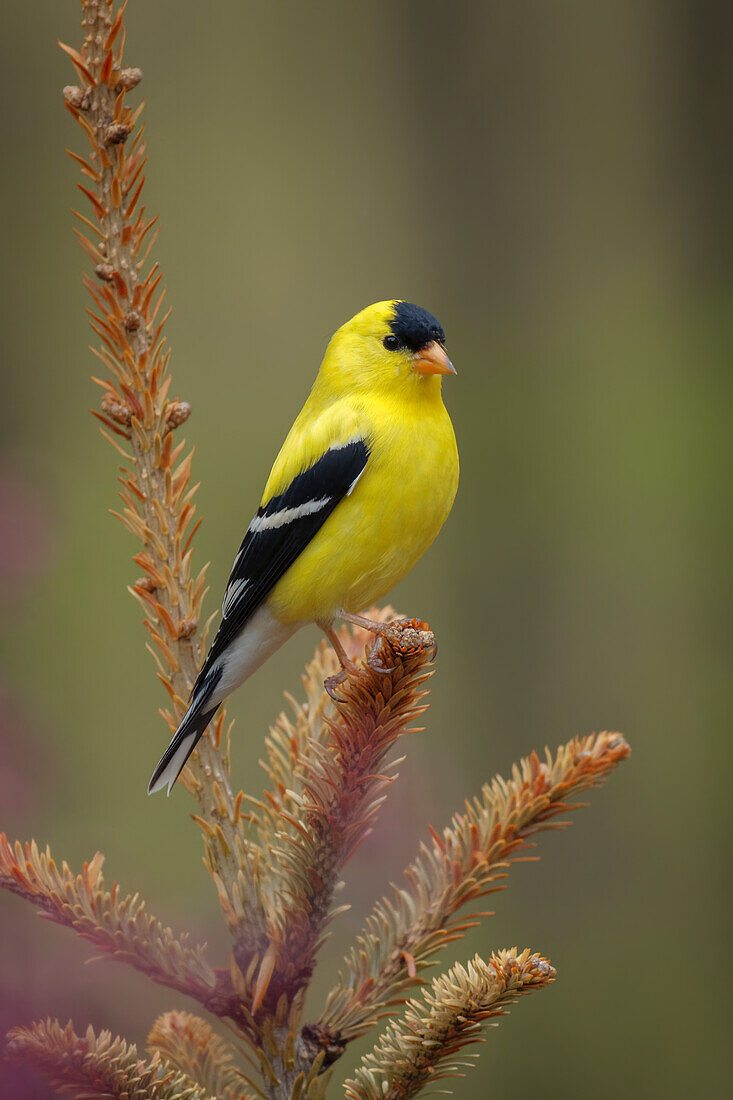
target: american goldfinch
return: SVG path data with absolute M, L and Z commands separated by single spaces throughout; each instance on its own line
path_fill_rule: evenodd
M 344 670 L 352 668 L 332 628 L 335 618 L 372 626 L 357 613 L 380 599 L 409 572 L 435 538 L 450 512 L 458 484 L 458 456 L 453 428 L 441 397 L 441 375 L 456 373 L 446 353 L 444 329 L 430 312 L 401 300 L 389 300 L 370 305 L 341 327 L 332 337 L 310 395 L 292 427 L 270 473 L 258 511 L 250 523 L 232 567 L 223 602 L 221 623 L 193 688 L 186 713 L 150 780 L 149 793 L 172 787 L 219 705 L 300 627 L 315 621 L 335 647 Z

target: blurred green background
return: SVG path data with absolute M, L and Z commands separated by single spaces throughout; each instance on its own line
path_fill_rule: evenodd
M 156 251 L 168 284 L 175 393 L 194 405 L 185 434 L 196 446 L 194 480 L 201 480 L 197 562 L 211 559 L 212 611 L 278 446 L 308 391 L 329 334 L 365 303 L 394 295 L 423 304 L 441 317 L 459 376 L 444 385 L 462 456 L 462 481 L 453 514 L 433 549 L 391 597 L 398 609 L 429 619 L 441 643 L 426 734 L 410 739 L 400 781 L 373 837 L 348 869 L 346 898 L 354 908 L 336 927 L 313 984 L 316 1007 L 371 901 L 409 860 L 428 821 L 440 826 L 482 780 L 531 750 L 595 729 L 621 729 L 634 753 L 567 833 L 540 839 L 541 864 L 517 866 L 490 922 L 454 949 L 454 959 L 519 943 L 547 953 L 559 969 L 555 987 L 519 1005 L 482 1050 L 480 1068 L 455 1086 L 457 1097 L 711 1097 L 724 1091 L 725 984 L 718 975 L 724 910 L 730 627 L 724 597 L 730 545 L 731 272 L 730 5 L 708 3 L 253 3 L 131 0 L 126 62 L 143 67 L 150 160 L 145 200 L 164 226 Z M 152 912 L 208 941 L 218 962 L 227 944 L 184 792 L 148 800 L 144 785 L 168 735 L 155 711 L 165 701 L 146 652 L 140 612 L 124 588 L 136 575 L 133 540 L 111 519 L 117 462 L 85 409 L 97 400 L 71 216 L 77 172 L 62 150 L 85 147 L 59 96 L 74 75 L 54 41 L 79 42 L 77 3 L 41 0 L 3 7 L 3 255 L 0 309 L 4 383 L 0 461 L 2 633 L 0 827 L 17 836 L 34 835 L 76 866 L 101 847 L 109 876 L 147 897 Z M 1 896 L 0 1025 L 52 1014 L 111 1028 L 141 1042 L 155 1014 L 184 1001 L 113 962 L 84 967 L 90 951 L 66 931 L 37 921 L 20 899 Z M 259 793 L 262 737 L 318 639 L 315 629 L 300 634 L 235 697 L 234 773 Z M 5 1080 L 14 1097 L 47 1097 L 46 1084 L 19 1073 Z

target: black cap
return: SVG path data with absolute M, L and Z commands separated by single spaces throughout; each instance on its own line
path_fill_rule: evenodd
M 423 308 L 404 301 L 398 301 L 395 306 L 395 314 L 390 324 L 390 331 L 399 339 L 401 344 L 413 351 L 418 351 L 434 341 L 444 344 L 445 340 L 445 334 L 441 325 L 433 315 Z

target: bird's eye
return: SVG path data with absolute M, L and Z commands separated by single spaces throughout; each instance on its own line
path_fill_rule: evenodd
M 384 338 L 383 342 L 383 346 L 389 350 L 397 350 L 400 346 L 400 341 L 398 337 L 394 335 L 388 335 Z
M 431 330 L 431 335 L 434 340 L 440 343 L 444 341 L 445 337 L 441 329 L 437 327 L 433 327 Z

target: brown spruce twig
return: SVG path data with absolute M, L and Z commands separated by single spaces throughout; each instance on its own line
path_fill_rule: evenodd
M 192 453 L 180 458 L 185 443 L 173 444 L 173 433 L 191 414 L 188 403 L 170 399 L 169 353 L 163 331 L 169 312 L 159 318 L 165 294 L 158 265 L 146 266 L 157 237 L 156 218 L 147 218 L 141 200 L 147 159 L 139 108 L 128 108 L 125 97 L 143 78 L 140 69 L 123 67 L 124 31 L 121 8 L 113 18 L 111 0 L 82 0 L 84 44 L 80 53 L 65 45 L 81 83 L 64 89 L 65 104 L 86 135 L 91 149 L 87 160 L 72 153 L 86 180 L 78 186 L 90 203 L 92 219 L 74 212 L 93 239 L 76 230 L 80 244 L 94 265 L 95 280 L 83 276 L 96 308 L 90 312 L 90 324 L 102 343 L 93 350 L 109 375 L 97 380 L 103 391 L 101 411 L 95 411 L 105 436 L 125 459 L 120 475 L 123 510 L 117 516 L 144 547 L 134 560 L 145 575 L 130 588 L 144 609 L 160 678 L 174 708 L 163 713 L 171 732 L 177 728 L 202 659 L 200 620 L 206 568 L 192 575 L 192 544 L 196 486 L 189 489 Z M 199 801 L 207 864 L 232 934 L 256 944 L 265 937 L 259 890 L 241 813 L 241 796 L 234 797 L 231 787 L 222 713 L 191 761 L 182 781 Z
M 434 637 L 425 624 L 412 622 L 388 630 L 373 647 L 371 660 L 362 663 L 332 707 L 325 709 L 325 737 L 307 741 L 298 772 L 299 794 L 289 796 L 297 804 L 297 816 L 282 807 L 278 816 L 291 828 L 282 830 L 271 850 L 278 860 L 280 877 L 276 904 L 269 916 L 270 949 L 265 959 L 270 968 L 265 981 L 261 975 L 255 993 L 254 1010 L 267 998 L 273 1006 L 283 993 L 291 1001 L 305 988 L 311 976 L 327 925 L 333 917 L 331 907 L 341 869 L 368 834 L 395 773 L 395 762 L 385 765 L 385 758 L 403 732 L 427 707 L 419 701 L 425 696 L 424 683 L 431 674 L 429 660 L 434 648 Z M 379 661 L 380 671 L 373 667 L 375 659 Z
M 267 882 L 269 887 L 266 909 L 272 908 L 286 889 L 286 884 L 297 871 L 291 868 L 288 861 L 291 846 L 297 845 L 304 798 L 306 777 L 309 773 L 311 753 L 318 755 L 333 743 L 331 725 L 334 719 L 334 699 L 323 687 L 340 669 L 337 655 L 324 639 L 318 647 L 312 660 L 307 663 L 302 679 L 305 698 L 302 703 L 288 692 L 286 697 L 293 711 L 292 719 L 283 711 L 265 739 L 267 759 L 260 762 L 267 775 L 268 785 L 261 798 L 246 795 L 250 809 L 249 819 L 256 832 L 258 849 L 277 855 L 270 865 Z M 340 644 L 355 665 L 364 659 L 366 647 L 374 638 L 361 628 L 343 629 L 338 632 Z M 374 622 L 390 622 L 399 618 L 391 606 L 380 609 L 373 606 L 368 613 Z
M 71 1023 L 63 1027 L 57 1021 L 47 1020 L 35 1023 L 28 1028 L 14 1028 L 8 1035 L 7 1054 L 10 1059 L 30 1062 L 48 1074 L 52 1085 L 58 1091 L 85 1100 L 107 1100 L 111 1098 L 145 1100 L 220 1100 L 157 1056 L 148 1061 L 138 1056 L 136 1047 L 104 1030 L 98 1036 L 90 1026 L 83 1036 L 76 1034 Z
M 42 853 L 34 841 L 22 846 L 18 842 L 12 847 L 4 834 L 0 834 L 0 886 L 30 901 L 49 921 L 69 927 L 106 956 L 122 961 L 145 973 L 156 982 L 176 989 L 210 1007 L 218 1005 L 216 975 L 207 961 L 202 947 L 189 947 L 186 935 L 176 937 L 171 930 L 147 913 L 145 903 L 136 895 L 121 895 L 115 882 L 111 891 L 106 890 L 101 870 L 104 857 L 98 851 L 76 876 L 64 861 L 59 868 L 47 847 Z
M 148 1050 L 151 1056 L 157 1055 L 185 1076 L 199 1083 L 207 1093 L 219 1100 L 253 1100 L 254 1091 L 249 1091 L 249 1081 L 235 1065 L 233 1052 L 229 1045 L 215 1033 L 207 1022 L 187 1012 L 172 1011 L 164 1014 L 156 1020 L 148 1036 Z
M 233 792 L 230 776 L 229 734 L 222 714 L 203 739 L 180 778 L 199 805 L 194 816 L 203 834 L 206 867 L 215 884 L 227 930 L 221 967 L 212 967 L 204 951 L 147 914 L 143 901 L 104 884 L 99 853 L 77 874 L 32 842 L 24 846 L 0 836 L 0 887 L 27 899 L 47 918 L 74 930 L 104 956 L 126 962 L 153 980 L 192 997 L 230 1029 L 226 1039 L 189 1012 L 171 1011 L 156 1019 L 148 1037 L 148 1059 L 120 1038 L 47 1020 L 10 1032 L 8 1056 L 36 1063 L 60 1092 L 83 1098 L 132 1097 L 144 1100 L 325 1100 L 334 1062 L 388 1012 L 394 1019 L 345 1087 L 348 1100 L 404 1100 L 460 1068 L 455 1055 L 519 995 L 552 982 L 555 970 L 538 955 L 505 951 L 451 969 L 434 980 L 397 1020 L 395 1013 L 440 951 L 489 914 L 464 911 L 487 894 L 504 888 L 508 867 L 525 856 L 535 832 L 564 827 L 573 796 L 603 781 L 630 752 L 621 735 L 605 733 L 572 740 L 542 760 L 534 753 L 513 769 L 511 780 L 493 779 L 440 834 L 433 831 L 406 872 L 406 883 L 377 903 L 314 1023 L 303 1023 L 305 995 L 336 908 L 342 869 L 365 839 L 396 774 L 395 743 L 425 710 L 426 683 L 433 670 L 434 638 L 418 619 L 396 623 L 391 608 L 369 614 L 390 625 L 376 641 L 358 629 L 338 635 L 356 668 L 331 695 L 324 686 L 339 668 L 334 651 L 321 643 L 305 671 L 303 702 L 292 700 L 293 716 L 281 715 L 266 741 L 266 789 L 259 798 Z M 146 157 L 140 113 L 125 102 L 143 75 L 123 64 L 123 6 L 114 16 L 111 0 L 82 0 L 84 43 L 79 53 L 66 46 L 80 82 L 63 90 L 67 107 L 89 140 L 88 159 L 71 154 L 81 168 L 92 217 L 76 214 L 86 228 L 79 241 L 93 266 L 91 324 L 101 343 L 93 351 L 105 369 L 98 417 L 104 434 L 123 456 L 121 521 L 143 545 L 133 560 L 143 575 L 130 589 L 144 608 L 150 648 L 171 703 L 162 713 L 170 731 L 176 728 L 204 652 L 207 629 L 199 626 L 205 592 L 205 568 L 194 573 L 191 541 L 196 529 L 190 457 L 173 435 L 191 412 L 186 402 L 168 399 L 171 381 L 159 269 L 145 267 L 158 230 L 140 205 Z
M 438 951 L 476 925 L 478 916 L 457 916 L 463 909 L 488 894 L 505 889 L 509 864 L 535 858 L 519 854 L 533 846 L 527 842 L 539 831 L 563 829 L 571 823 L 556 818 L 579 807 L 567 799 L 601 782 L 631 752 L 625 739 L 614 732 L 573 739 L 541 762 L 535 753 L 515 767 L 510 781 L 495 776 L 440 835 L 433 830 L 430 843 L 423 842 L 417 859 L 405 870 L 406 886 L 379 901 L 345 961 L 338 983 L 329 996 L 324 1015 L 314 1029 L 325 1042 L 343 1044 L 364 1034 L 389 1007 L 402 1001 L 407 991 L 419 982 L 419 974 Z
M 554 980 L 555 970 L 547 960 L 526 950 L 519 954 L 515 948 L 493 954 L 486 964 L 478 955 L 465 968 L 459 964 L 434 980 L 430 989 L 423 991 L 422 998 L 409 1001 L 401 1022 L 389 1026 L 372 1051 L 364 1057 L 354 1079 L 345 1082 L 347 1100 L 405 1100 L 416 1095 L 427 1085 L 431 1086 L 447 1077 L 465 1076 L 461 1071 L 468 1065 L 465 1053 L 459 1063 L 454 1058 L 467 1044 L 482 1042 L 481 1031 L 494 1017 L 503 1016 L 520 995 L 536 991 Z

